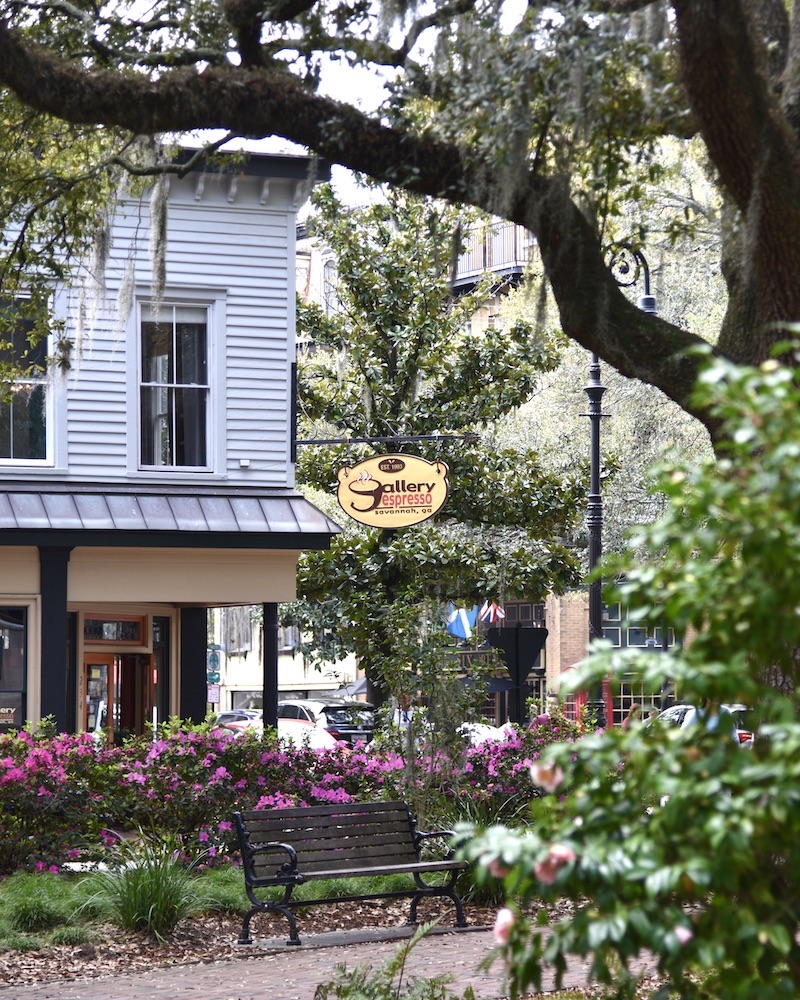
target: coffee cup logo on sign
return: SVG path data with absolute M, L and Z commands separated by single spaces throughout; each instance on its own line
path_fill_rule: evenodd
M 386 455 L 368 459 L 354 465 L 341 467 L 337 473 L 338 483 L 337 498 L 343 510 L 354 519 L 366 525 L 389 529 L 417 524 L 435 515 L 446 502 L 449 491 L 448 468 L 444 462 L 431 462 L 412 455 Z

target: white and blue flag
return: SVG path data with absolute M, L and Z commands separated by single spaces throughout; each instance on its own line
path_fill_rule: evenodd
M 470 612 L 464 608 L 455 608 L 452 602 L 449 602 L 446 623 L 446 628 L 448 632 L 456 638 L 467 639 L 471 638 L 474 629 L 476 625 L 478 612 L 478 607 L 476 604 Z

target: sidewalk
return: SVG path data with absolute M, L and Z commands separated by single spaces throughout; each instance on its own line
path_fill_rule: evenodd
M 377 968 L 393 955 L 400 940 L 410 936 L 408 928 L 401 927 L 388 930 L 306 935 L 302 947 L 285 947 L 284 938 L 258 942 L 245 951 L 243 957 L 202 964 L 166 967 L 143 973 L 24 986 L 0 987 L 1 1000 L 295 1000 L 312 1000 L 317 985 L 332 978 L 337 964 L 345 964 L 349 970 L 363 963 Z M 415 946 L 408 958 L 405 977 L 427 978 L 449 974 L 455 977 L 450 987 L 459 997 L 470 984 L 478 1000 L 497 1000 L 509 996 L 503 985 L 503 967 L 499 960 L 487 971 L 478 967 L 495 947 L 490 928 L 437 928 Z M 564 988 L 585 986 L 588 964 L 576 961 L 565 978 Z M 543 983 L 545 990 L 553 990 L 552 982 Z

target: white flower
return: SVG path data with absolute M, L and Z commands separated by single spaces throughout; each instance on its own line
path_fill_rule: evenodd
M 495 940 L 499 945 L 503 945 L 507 944 L 512 930 L 516 923 L 516 914 L 510 908 L 504 907 L 498 911 L 494 925 L 493 931 Z
M 553 792 L 564 782 L 564 771 L 557 765 L 538 762 L 534 762 L 530 768 L 531 777 L 533 782 L 547 792 Z

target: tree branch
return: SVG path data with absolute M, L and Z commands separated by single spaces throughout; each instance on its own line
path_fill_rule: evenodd
M 765 143 L 781 145 L 797 154 L 796 142 L 780 112 L 767 73 L 767 56 L 765 48 L 754 28 L 749 0 L 674 0 L 684 83 L 692 109 L 701 126 L 706 144 L 724 185 L 741 211 L 746 211 L 754 189 L 758 165 Z
M 656 385 L 688 411 L 708 420 L 690 402 L 698 361 L 684 354 L 686 348 L 704 343 L 700 338 L 654 317 L 645 316 L 625 297 L 607 268 L 597 237 L 558 179 L 542 177 L 524 169 L 512 178 L 505 169 L 478 161 L 454 144 L 385 126 L 352 107 L 308 91 L 296 77 L 278 68 L 212 67 L 199 74 L 186 69 L 167 71 L 155 79 L 107 70 L 93 72 L 27 43 L 0 23 L 0 79 L 28 105 L 73 122 L 120 126 L 136 134 L 181 133 L 204 128 L 222 128 L 241 136 L 279 135 L 308 147 L 329 160 L 408 190 L 475 206 L 527 228 L 536 236 L 560 311 L 564 332 L 627 375 Z

